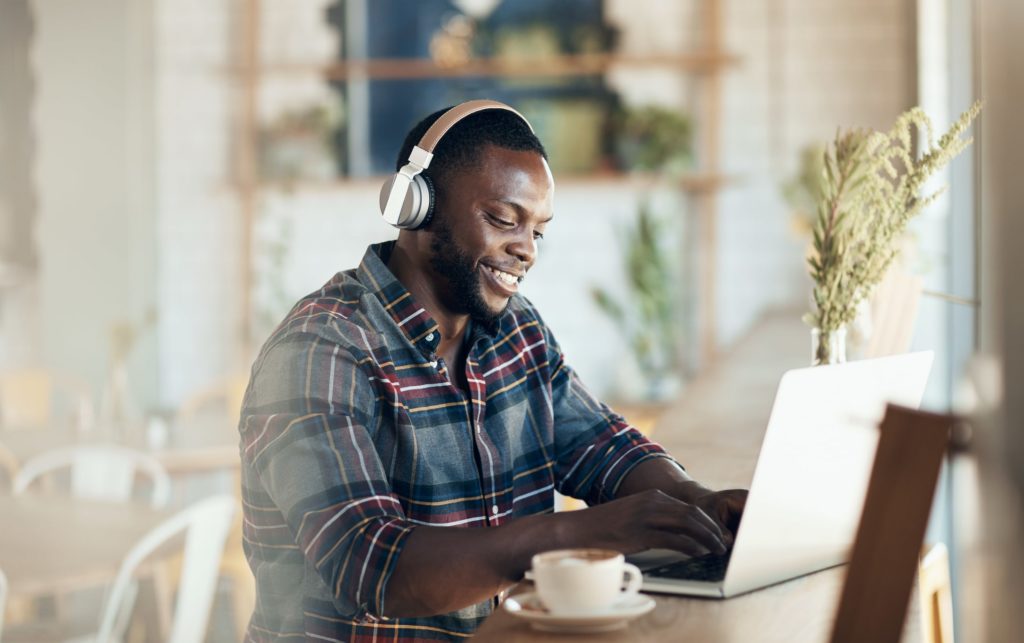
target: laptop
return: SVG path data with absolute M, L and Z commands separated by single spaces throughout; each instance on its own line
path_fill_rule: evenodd
M 780 380 L 756 466 L 745 509 L 731 552 L 725 556 L 688 557 L 666 550 L 650 550 L 627 558 L 644 572 L 642 591 L 722 598 L 730 597 L 848 562 L 862 509 L 878 440 L 877 427 L 889 402 L 912 408 L 920 407 L 934 354 L 928 351 L 787 371 Z

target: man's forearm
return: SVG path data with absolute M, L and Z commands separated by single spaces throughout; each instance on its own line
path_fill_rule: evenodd
M 453 611 L 490 598 L 520 580 L 534 554 L 553 549 L 580 547 L 611 549 L 628 554 L 651 548 L 668 548 L 691 554 L 712 551 L 724 553 L 725 546 L 721 530 L 701 509 L 660 488 L 664 484 L 677 493 L 709 493 L 668 461 L 660 460 L 666 469 L 655 460 L 638 465 L 620 488 L 620 498 L 582 510 L 522 517 L 497 527 L 481 528 L 416 527 L 408 537 L 388 584 L 384 608 L 385 617 L 400 617 L 434 615 Z
M 532 555 L 541 551 L 581 545 L 568 531 L 561 514 L 544 514 L 517 519 L 498 528 L 457 528 L 418 526 L 409 536 L 389 581 L 385 607 L 386 617 L 402 617 L 434 615 L 453 611 L 491 598 L 518 581 L 529 567 Z
M 710 490 L 691 478 L 684 470 L 669 459 L 659 457 L 640 462 L 622 481 L 616 493 L 616 498 L 622 498 L 640 492 L 653 489 L 657 489 L 686 502 L 693 502 L 697 498 L 710 492 Z

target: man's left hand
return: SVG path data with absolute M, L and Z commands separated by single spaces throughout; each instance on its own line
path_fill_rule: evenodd
M 713 491 L 701 485 L 695 481 L 690 480 L 682 483 L 670 494 L 679 499 L 699 507 L 720 526 L 726 538 L 726 544 L 731 548 L 744 509 L 748 491 L 744 489 L 733 489 L 718 491 Z

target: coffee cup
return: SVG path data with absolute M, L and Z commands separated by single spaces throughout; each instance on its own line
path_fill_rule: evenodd
M 596 614 L 606 611 L 622 598 L 638 594 L 642 581 L 641 571 L 635 566 L 625 562 L 623 554 L 613 550 L 576 548 L 548 551 L 532 556 L 532 571 L 534 583 L 541 602 L 550 613 L 572 615 Z

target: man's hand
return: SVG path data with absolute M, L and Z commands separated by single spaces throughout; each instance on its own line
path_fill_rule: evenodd
M 694 504 L 699 507 L 710 517 L 715 521 L 722 531 L 725 539 L 726 546 L 731 549 L 735 539 L 735 535 L 744 509 L 748 491 L 741 489 L 711 491 L 694 499 Z
M 557 515 L 567 523 L 565 540 L 578 543 L 582 546 L 609 548 L 628 554 L 651 548 L 665 548 L 696 556 L 708 552 L 723 554 L 731 541 L 719 523 L 702 507 L 695 503 L 688 503 L 659 490 L 652 489 L 633 494 L 577 512 L 571 512 Z M 717 501 L 709 499 L 709 506 L 717 506 Z
M 629 474 L 619 487 L 619 498 L 627 497 L 655 489 L 659 490 L 679 501 L 698 508 L 715 523 L 727 548 L 731 548 L 745 506 L 747 491 L 740 489 L 713 491 L 689 477 L 687 473 L 667 459 L 653 459 L 642 463 Z M 714 552 L 715 548 L 707 547 L 708 551 Z

